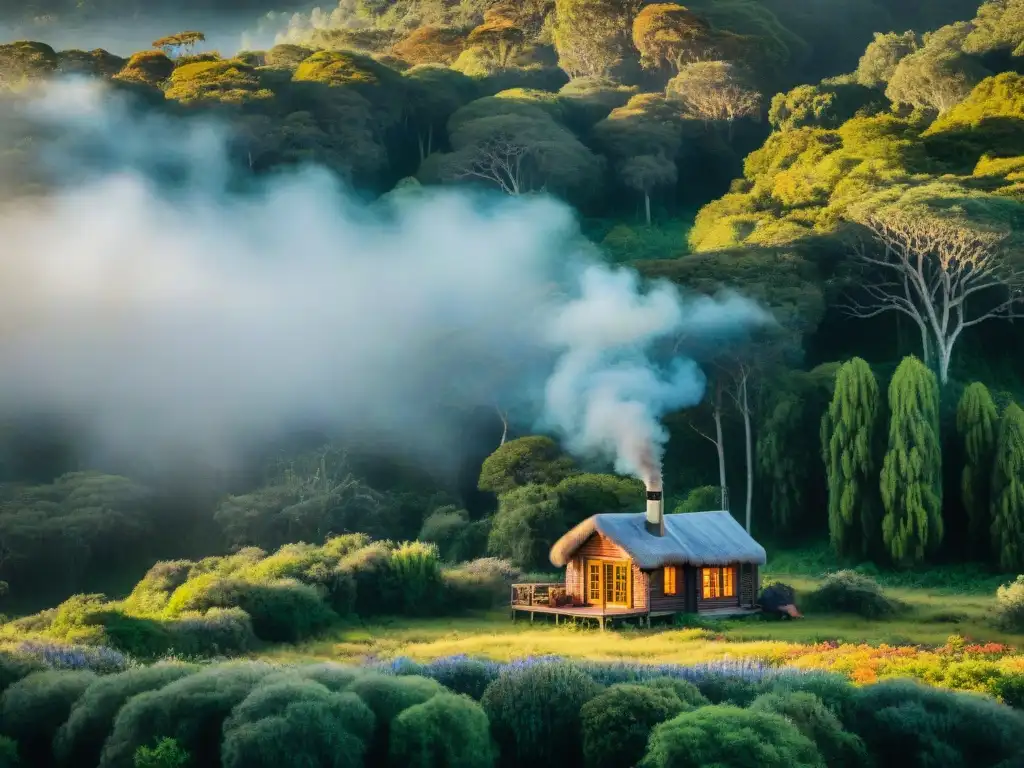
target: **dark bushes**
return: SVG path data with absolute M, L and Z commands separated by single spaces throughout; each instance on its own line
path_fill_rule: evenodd
M 656 727 L 651 736 L 647 754 L 641 764 L 642 768 L 704 768 L 712 765 L 718 768 L 745 768 L 752 765 L 761 768 L 824 768 L 824 763 L 815 745 L 780 715 L 724 705 L 715 705 L 684 713 Z
M 38 661 L 0 651 L 0 694 L 7 690 L 10 686 L 34 672 L 43 671 L 43 665 Z
M 844 570 L 826 576 L 821 586 L 803 597 L 803 606 L 810 611 L 852 614 L 871 619 L 892 615 L 901 611 L 905 607 L 900 602 L 886 597 L 881 588 L 875 581 L 854 571 Z
M 663 677 L 645 681 L 643 685 L 657 690 L 668 691 L 674 695 L 685 705 L 684 709 L 689 709 L 707 705 L 711 702 L 702 694 L 697 686 L 685 680 L 669 677 Z
M 299 768 L 312 765 L 339 768 L 362 765 L 368 744 L 374 733 L 374 714 L 354 693 L 335 693 L 312 680 L 296 678 L 257 688 L 238 705 L 224 725 L 224 740 L 222 750 L 222 768 Z
M 397 677 L 369 674 L 355 680 L 349 689 L 354 693 L 368 706 L 375 716 L 375 731 L 367 757 L 367 765 L 383 765 L 386 761 L 389 748 L 390 730 L 393 722 L 400 713 L 412 706 L 420 704 L 445 691 L 443 687 L 435 681 L 420 677 Z
M 221 726 L 234 708 L 274 669 L 268 665 L 251 663 L 233 663 L 210 668 L 171 683 L 161 689 L 140 694 L 129 700 L 119 712 L 101 755 L 100 768 L 131 768 L 133 755 L 140 746 L 150 746 L 163 737 L 175 738 L 193 757 L 193 768 L 217 768 L 220 764 L 220 748 Z
M 581 712 L 584 763 L 589 768 L 613 768 L 636 765 L 644 755 L 649 735 L 655 726 L 686 710 L 691 709 L 691 705 L 685 704 L 667 685 L 645 686 L 633 684 L 620 684 L 611 687 L 583 705 Z
M 482 703 L 490 719 L 492 732 L 500 750 L 502 764 L 509 766 L 529 766 L 533 768 L 568 768 L 582 764 L 581 707 L 600 693 L 601 687 L 584 672 L 568 664 L 542 664 L 504 672 L 485 690 Z
M 805 692 L 764 694 L 751 703 L 750 710 L 775 713 L 786 718 L 805 736 L 814 742 L 829 768 L 863 768 L 871 764 L 863 741 L 858 737 L 845 731 L 837 717 L 813 694 Z
M 70 713 L 74 704 L 96 678 L 94 673 L 87 671 L 44 671 L 31 674 L 9 687 L 3 695 L 0 717 L 4 734 L 18 741 L 20 756 L 26 765 L 42 768 L 53 764 L 51 746 L 55 735 Z
M 922 768 L 934 766 L 970 766 L 974 768 L 986 768 L 1020 755 L 1022 751 L 1021 735 L 1024 731 L 1024 714 L 982 697 L 945 691 L 904 680 L 893 680 L 871 685 L 860 690 L 855 720 L 849 728 L 862 737 L 881 768 Z
M 394 768 L 489 768 L 495 764 L 496 752 L 491 739 L 489 721 L 481 706 L 464 695 L 441 693 L 420 704 L 412 706 L 399 714 L 392 724 L 390 739 L 390 765 Z
M 70 768 L 80 765 L 97 765 L 104 742 L 111 730 L 114 720 L 124 703 L 137 694 L 158 689 L 170 683 L 196 671 L 196 667 L 177 664 L 167 664 L 130 670 L 98 679 L 87 688 L 82 696 L 77 699 L 67 719 L 60 728 L 54 740 L 54 752 L 58 764 Z

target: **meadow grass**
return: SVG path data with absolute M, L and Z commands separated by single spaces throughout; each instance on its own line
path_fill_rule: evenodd
M 318 659 L 357 662 L 403 656 L 422 661 L 459 654 L 504 661 L 530 656 L 556 655 L 568 658 L 690 664 L 733 658 L 780 658 L 803 647 L 821 643 L 939 647 L 953 634 L 978 643 L 993 642 L 1018 647 L 1023 637 L 996 629 L 989 619 L 994 600 L 993 593 L 967 587 L 956 592 L 906 587 L 885 589 L 887 594 L 907 604 L 907 611 L 889 619 L 870 620 L 848 615 L 813 614 L 799 620 L 782 621 L 759 616 L 730 620 L 700 621 L 700 627 L 686 628 L 665 623 L 646 629 L 633 626 L 618 627 L 601 632 L 586 624 L 555 626 L 549 617 L 538 616 L 534 624 L 522 618 L 514 624 L 505 610 L 450 618 L 411 619 L 407 618 L 380 619 L 364 624 L 339 627 L 318 640 L 296 646 L 279 646 L 260 655 L 281 660 Z M 774 579 L 786 581 L 800 591 L 812 591 L 819 581 L 805 576 L 772 573 Z

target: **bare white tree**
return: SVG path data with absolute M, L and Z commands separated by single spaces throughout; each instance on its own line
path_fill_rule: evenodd
M 667 95 L 680 103 L 684 116 L 710 123 L 726 124 L 731 139 L 734 121 L 741 118 L 757 118 L 761 115 L 762 96 L 748 81 L 742 69 L 733 63 L 722 61 L 702 61 L 685 65 L 667 85 Z
M 506 194 L 517 196 L 528 190 L 525 179 L 526 172 L 525 163 L 530 153 L 530 147 L 507 137 L 495 137 L 475 147 L 466 153 L 459 153 L 459 158 L 449 172 L 453 179 L 477 178 L 495 184 Z
M 861 222 L 871 236 L 855 244 L 853 255 L 858 263 L 872 273 L 845 302 L 845 309 L 852 317 L 869 318 L 889 312 L 899 312 L 911 318 L 920 330 L 925 361 L 937 368 L 941 385 L 946 385 L 953 350 L 964 330 L 990 320 L 1024 317 L 1024 270 L 1012 264 L 1005 247 L 1008 232 L 987 230 L 974 226 L 957 216 L 940 216 L 911 209 L 891 209 L 866 216 Z
M 726 466 L 722 418 L 723 414 L 723 408 L 722 397 L 724 389 L 722 381 L 719 377 L 714 384 L 713 393 L 709 399 L 709 404 L 715 429 L 713 437 L 689 420 L 689 425 L 693 431 L 713 444 L 716 450 L 719 468 L 720 498 L 722 507 L 726 509 L 727 487 Z

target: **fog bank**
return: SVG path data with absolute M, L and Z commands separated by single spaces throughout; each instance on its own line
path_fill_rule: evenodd
M 138 115 L 101 83 L 69 80 L 49 83 L 16 116 L 60 137 L 41 155 L 65 182 L 44 198 L 5 203 L 0 217 L 0 415 L 35 411 L 60 414 L 85 425 L 97 453 L 147 457 L 157 462 L 179 454 L 229 463 L 239 448 L 299 424 L 316 425 L 412 455 L 437 468 L 451 467 L 461 451 L 457 415 L 481 407 L 517 410 L 525 423 L 554 431 L 577 456 L 608 459 L 621 471 L 647 478 L 656 473 L 665 434 L 658 421 L 665 412 L 697 403 L 703 395 L 704 375 L 691 360 L 655 358 L 655 344 L 682 331 L 725 337 L 766 319 L 760 308 L 737 296 L 685 300 L 671 285 L 644 286 L 633 272 L 599 265 L 568 207 L 546 197 L 510 198 L 439 189 L 397 201 L 389 209 L 361 204 L 324 170 L 310 169 L 264 180 L 245 193 L 229 190 L 225 130 L 214 123 Z M 179 169 L 174 187 L 163 186 L 155 170 L 170 164 Z

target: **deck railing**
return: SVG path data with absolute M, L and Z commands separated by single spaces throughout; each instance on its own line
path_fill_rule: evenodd
M 559 605 L 559 600 L 566 596 L 566 585 L 562 583 L 549 582 L 545 583 L 520 583 L 511 585 L 511 606 L 531 606 L 538 605 L 554 607 Z

